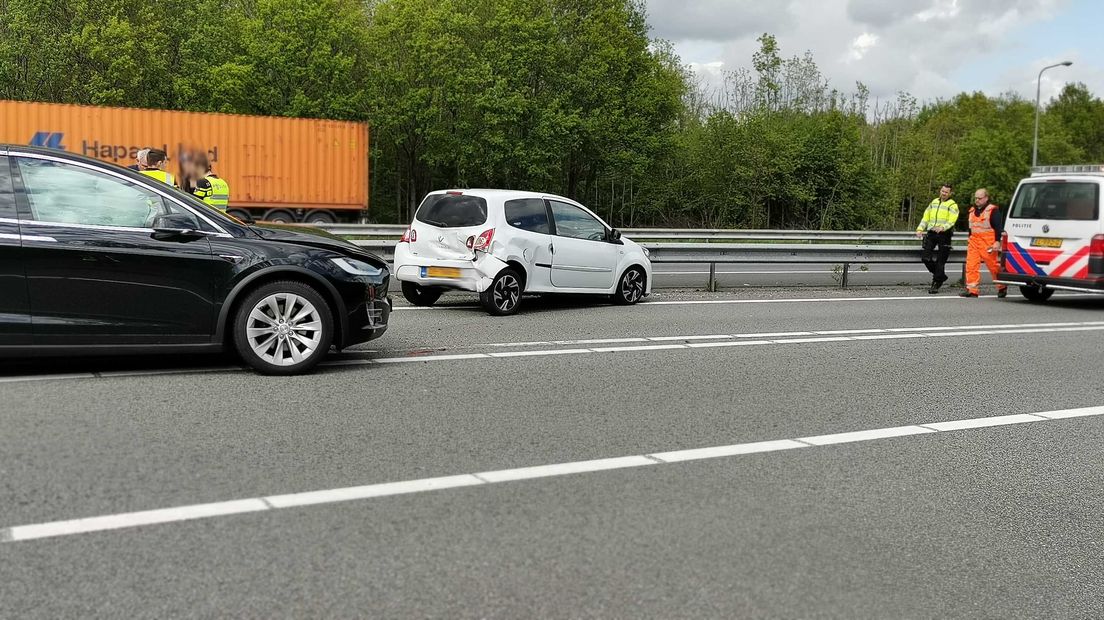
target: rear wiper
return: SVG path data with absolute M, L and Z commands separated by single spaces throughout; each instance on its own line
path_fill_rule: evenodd
M 438 227 L 447 227 L 447 224 L 443 222 L 439 222 L 432 220 L 426 219 L 421 220 L 425 223 Z

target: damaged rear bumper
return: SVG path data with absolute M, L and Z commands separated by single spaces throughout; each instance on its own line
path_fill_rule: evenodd
M 428 287 L 438 287 L 482 293 L 489 288 L 495 276 L 508 265 L 503 261 L 485 252 L 476 252 L 471 259 L 447 260 L 421 257 L 414 255 L 406 244 L 401 244 L 396 248 L 394 262 L 395 276 L 399 281 L 409 282 Z M 430 268 L 439 269 L 455 269 L 458 273 L 457 277 L 430 276 Z

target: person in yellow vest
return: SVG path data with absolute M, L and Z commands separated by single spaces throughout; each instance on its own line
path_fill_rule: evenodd
M 170 173 L 164 170 L 167 160 L 167 155 L 164 151 L 157 149 L 151 149 L 146 154 L 145 163 L 139 162 L 140 173 L 163 182 L 169 185 L 176 186 L 176 178 Z
M 997 205 L 991 203 L 987 189 L 981 188 L 975 192 L 973 205 L 969 212 L 970 235 L 968 243 L 965 282 L 966 290 L 959 296 L 978 298 L 981 275 L 981 263 L 985 263 L 992 277 L 996 279 L 999 273 L 1000 238 L 1004 230 L 1003 223 L 1003 216 Z M 997 297 L 1004 298 L 1007 294 L 1007 286 L 998 284 L 997 289 Z
M 943 184 L 938 197 L 929 204 L 916 231 L 916 237 L 923 240 L 921 260 L 932 274 L 933 278 L 928 294 L 937 294 L 942 285 L 948 278 L 945 272 L 945 266 L 950 254 L 954 227 L 959 215 L 958 205 L 951 197 L 954 188 L 949 184 Z
M 195 181 L 194 195 L 219 211 L 226 212 L 229 205 L 230 191 L 229 184 L 213 172 L 206 154 L 201 153 L 196 155 L 194 163 L 196 170 L 202 173 Z

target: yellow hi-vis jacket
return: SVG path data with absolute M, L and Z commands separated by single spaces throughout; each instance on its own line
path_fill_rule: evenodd
M 952 230 L 959 216 L 959 211 L 957 203 L 952 199 L 942 202 L 937 197 L 929 205 L 924 212 L 921 222 L 917 228 L 917 232 L 925 232 L 937 227 L 941 227 L 946 231 Z
M 150 169 L 148 170 L 142 170 L 141 174 L 151 177 L 169 185 L 175 186 L 175 179 L 172 174 L 158 169 Z
M 204 178 L 199 180 L 193 193 L 199 198 L 209 205 L 223 212 L 227 210 L 229 203 L 230 191 L 228 183 L 223 179 L 217 176 L 212 173 L 208 173 Z

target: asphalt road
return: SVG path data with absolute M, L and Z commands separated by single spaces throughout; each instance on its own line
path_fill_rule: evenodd
M 462 296 L 447 296 L 439 309 L 399 309 L 385 338 L 339 355 L 312 377 L 259 378 L 222 358 L 82 360 L 0 364 L 0 540 L 0 579 L 0 617 L 680 617 L 970 618 L 1098 617 L 1104 594 L 1104 415 L 1064 418 L 1055 411 L 1104 405 L 1099 374 L 1104 298 L 1063 297 L 1035 306 L 1018 298 L 967 300 L 910 289 L 878 288 L 844 292 L 831 289 L 761 290 L 715 295 L 665 291 L 639 307 L 621 308 L 575 299 L 531 299 L 519 316 L 492 320 Z M 151 518 L 133 513 L 175 507 L 159 524 L 103 529 Z M 198 519 L 201 504 L 238 501 L 227 514 Z M 1022 414 L 981 428 L 961 420 Z M 840 443 L 821 435 L 878 429 Z M 41 525 L 87 517 L 111 517 L 78 525 Z

